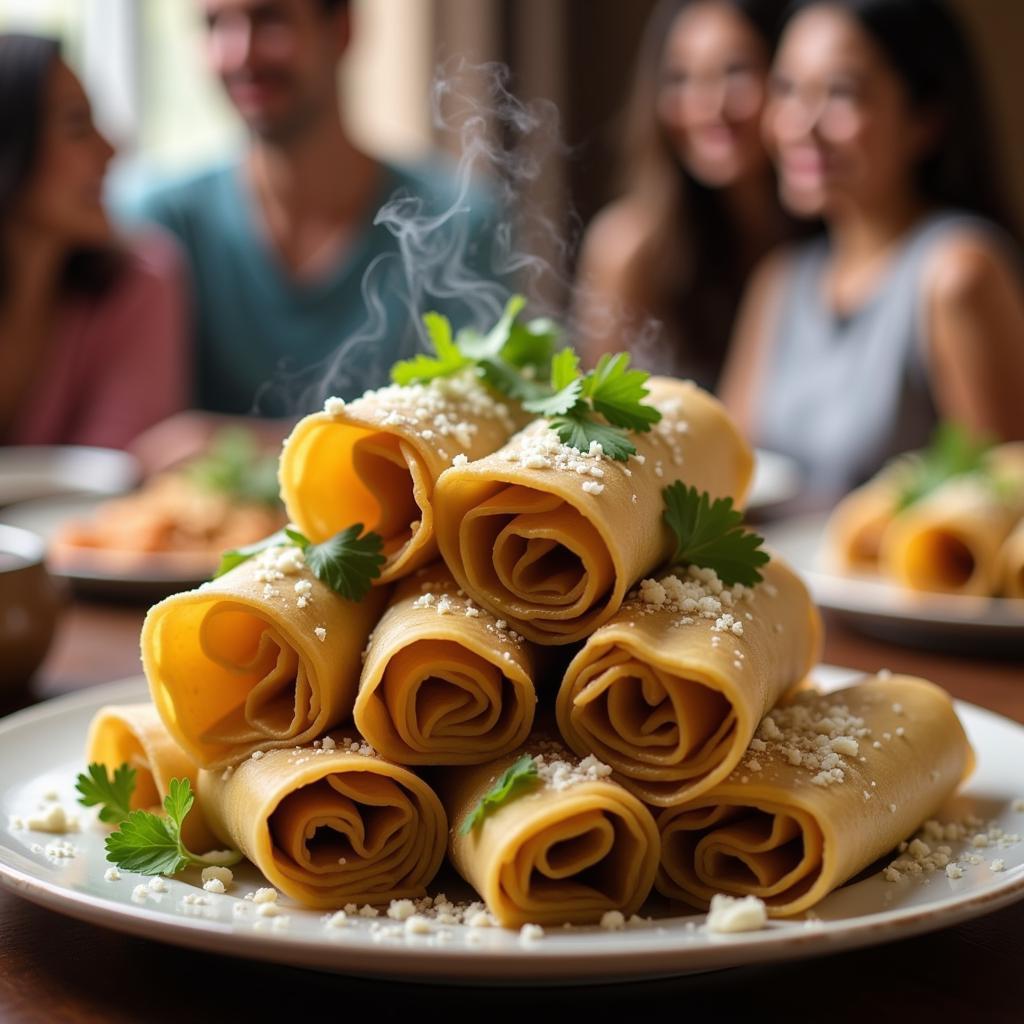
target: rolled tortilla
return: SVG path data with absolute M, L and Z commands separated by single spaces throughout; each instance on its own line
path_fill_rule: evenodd
M 999 583 L 999 550 L 1015 522 L 1010 510 L 987 481 L 972 475 L 952 479 L 899 514 L 887 528 L 883 537 L 881 555 L 882 571 L 898 583 L 913 590 L 966 595 L 993 595 Z
M 664 416 L 650 433 L 630 435 L 639 455 L 618 463 L 595 450 L 587 455 L 560 443 L 545 421 L 536 421 L 491 456 L 446 471 L 439 480 L 435 498 L 438 540 L 442 555 L 459 584 L 477 601 L 531 640 L 543 644 L 565 644 L 585 638 L 617 611 L 631 585 L 668 557 L 674 542 L 664 517 L 663 487 L 678 478 L 717 497 L 731 496 L 742 504 L 752 476 L 753 454 L 720 403 L 691 383 L 652 377 L 649 400 Z
M 298 548 L 271 548 L 197 590 L 175 595 L 154 606 L 146 617 L 141 638 L 143 664 L 154 702 L 173 739 L 203 768 L 217 768 L 238 762 L 254 751 L 307 743 L 350 716 L 357 689 L 361 651 L 387 599 L 386 588 L 374 588 L 361 603 L 348 602 L 320 581 L 305 567 Z
M 878 573 L 883 535 L 898 511 L 899 492 L 892 474 L 887 477 L 879 476 L 846 495 L 837 505 L 829 518 L 826 530 L 826 539 L 821 553 L 823 566 L 826 570 L 843 573 Z
M 596 631 L 568 666 L 557 697 L 557 718 L 562 737 L 577 754 L 592 753 L 613 767 L 616 779 L 646 802 L 663 808 L 692 799 L 724 780 L 740 760 L 764 715 L 789 691 L 800 683 L 818 660 L 822 642 L 820 618 L 803 583 L 777 555 L 761 570 L 765 581 L 751 589 L 740 586 L 725 589 L 711 571 L 694 569 L 656 581 L 645 581 L 610 622 Z
M 745 758 L 724 782 L 695 800 L 666 810 L 658 817 L 663 849 L 656 888 L 666 896 L 705 910 L 714 894 L 755 895 L 766 903 L 770 916 L 790 916 L 811 908 L 827 894 L 893 848 L 935 813 L 974 765 L 972 751 L 947 693 L 929 682 L 910 676 L 875 677 L 828 695 L 808 693 L 773 711 L 766 719 Z
M 354 709 L 354 721 L 361 735 L 388 759 L 404 764 L 472 764 L 491 760 L 521 745 L 531 730 L 537 698 L 534 685 L 535 659 L 531 645 L 465 596 L 443 564 L 437 563 L 402 581 L 370 640 Z
M 462 825 L 481 799 L 523 751 L 471 768 L 445 769 L 438 772 L 438 788 L 452 824 L 448 855 L 454 867 L 478 892 L 501 925 L 515 928 L 525 924 L 596 923 L 608 910 L 634 914 L 649 894 L 658 862 L 658 833 L 652 814 L 638 799 L 609 778 L 610 769 L 590 757 L 581 762 L 555 743 L 530 741 L 525 749 L 535 754 L 541 777 L 514 790 L 507 800 L 488 812 L 469 834 L 462 834 Z
M 282 498 L 291 519 L 312 541 L 322 541 L 357 522 L 383 537 L 386 560 L 379 582 L 390 582 L 436 559 L 433 492 L 438 477 L 456 458 L 476 459 L 499 448 L 523 421 L 472 376 L 463 375 L 419 385 L 382 387 L 346 404 L 339 399 L 328 399 L 324 411 L 306 417 L 298 423 L 283 446 L 279 474 Z
M 86 745 L 86 762 L 104 764 L 110 775 L 124 763 L 135 769 L 135 784 L 130 803 L 131 810 L 161 811 L 172 778 L 188 778 L 194 793 L 197 787 L 198 767 L 176 743 L 164 725 L 154 705 L 149 702 L 129 705 L 110 705 L 100 708 L 91 722 Z M 206 821 L 201 802 L 198 798 L 182 824 L 182 839 L 192 852 L 204 853 L 212 849 L 216 841 Z
M 199 787 L 212 829 L 225 842 L 238 849 L 258 867 L 270 884 L 309 908 L 330 909 L 353 903 L 386 903 L 393 899 L 422 897 L 444 858 L 447 824 L 442 804 L 429 786 L 409 770 L 383 760 L 353 734 L 335 733 L 317 747 L 270 751 L 259 759 L 250 758 L 229 772 L 201 771 Z
M 1001 582 L 1001 595 L 1011 598 L 1024 598 L 1024 520 L 1020 520 L 1002 546 L 999 553 L 999 574 Z

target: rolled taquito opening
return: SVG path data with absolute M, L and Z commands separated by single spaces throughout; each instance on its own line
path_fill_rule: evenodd
M 473 582 L 474 590 L 487 594 L 490 609 L 524 623 L 525 628 L 551 638 L 577 634 L 588 620 L 596 618 L 606 602 L 616 574 L 607 543 L 580 510 L 554 494 L 514 485 L 497 489 L 495 495 L 466 511 L 459 529 L 460 552 L 465 573 Z
M 381 759 L 357 738 L 332 736 L 317 747 L 273 751 L 258 760 L 248 760 L 230 773 L 202 772 L 199 784 L 210 808 L 211 823 L 224 840 L 238 847 L 265 875 L 269 882 L 308 906 L 323 908 L 339 907 L 348 902 L 379 903 L 422 895 L 442 861 L 447 826 L 443 809 L 433 791 L 412 772 Z
M 936 527 L 921 530 L 907 539 L 902 558 L 902 572 L 907 583 L 917 590 L 955 593 L 960 592 L 973 592 L 978 571 L 978 560 L 970 537 L 948 527 Z

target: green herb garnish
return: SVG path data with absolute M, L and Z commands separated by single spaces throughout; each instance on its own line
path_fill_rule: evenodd
M 188 478 L 203 489 L 224 494 L 232 498 L 276 507 L 280 505 L 277 471 L 278 457 L 262 451 L 251 432 L 243 428 L 227 428 L 219 431 L 214 437 L 206 453 L 184 467 L 183 471 Z
M 758 568 L 769 561 L 769 555 L 762 548 L 765 539 L 743 526 L 741 513 L 733 508 L 732 498 L 711 500 L 709 494 L 677 481 L 662 490 L 666 507 L 664 518 L 675 534 L 676 546 L 671 558 L 672 564 L 688 564 L 713 569 L 725 585 L 740 583 L 750 587 L 763 580 Z
M 200 856 L 187 849 L 181 839 L 181 826 L 195 803 L 189 779 L 171 779 L 168 793 L 163 802 L 166 818 L 143 810 L 131 811 L 121 823 L 119 829 L 106 838 L 107 860 L 124 869 L 146 875 L 173 875 L 192 865 L 211 866 L 230 866 L 240 861 L 242 856 L 237 850 L 216 851 Z
M 313 543 L 305 535 L 291 527 L 286 527 L 270 536 L 245 547 L 224 552 L 213 578 L 218 578 L 268 548 L 278 546 L 295 546 L 303 551 L 306 563 L 315 577 L 346 599 L 355 602 L 361 601 L 372 587 L 372 581 L 378 578 L 387 558 L 382 554 L 383 539 L 373 531 L 362 535 L 363 523 L 356 523 L 321 543 Z
M 480 799 L 464 820 L 459 830 L 461 835 L 468 835 L 480 824 L 490 811 L 503 804 L 526 785 L 535 782 L 538 776 L 537 767 L 531 755 L 524 754 L 508 768 L 494 784 Z
M 993 445 L 990 439 L 975 435 L 961 425 L 946 421 L 937 428 L 928 448 L 917 455 L 907 459 L 902 469 L 902 485 L 897 504 L 898 510 L 903 510 L 931 493 L 952 477 L 983 472 L 985 468 L 984 456 Z
M 78 800 L 79 804 L 87 807 L 100 805 L 99 817 L 102 821 L 113 824 L 119 824 L 131 814 L 130 802 L 136 783 L 136 770 L 125 763 L 115 769 L 112 777 L 108 776 L 107 769 L 103 763 L 89 763 L 86 773 L 81 773 L 77 776 L 76 789 L 81 794 Z

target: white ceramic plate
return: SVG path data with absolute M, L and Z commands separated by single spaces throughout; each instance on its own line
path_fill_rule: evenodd
M 364 918 L 343 929 L 327 929 L 320 913 L 304 910 L 281 897 L 287 918 L 261 918 L 243 897 L 263 882 L 252 867 L 238 868 L 233 889 L 223 896 L 204 894 L 190 871 L 167 883 L 168 891 L 134 902 L 131 891 L 145 879 L 124 871 L 119 881 L 105 882 L 104 829 L 83 812 L 83 831 L 57 837 L 7 827 L 10 816 L 31 812 L 51 789 L 67 809 L 74 806 L 73 778 L 83 767 L 81 756 L 90 717 L 101 704 L 144 699 L 145 687 L 141 680 L 100 687 L 24 710 L 0 722 L 0 882 L 20 895 L 64 914 L 132 934 L 209 951 L 352 974 L 446 982 L 614 980 L 673 975 L 750 963 L 803 957 L 888 941 L 944 927 L 987 913 L 1024 896 L 1024 844 L 979 851 L 987 856 L 954 881 L 940 873 L 890 884 L 878 870 L 834 892 L 816 908 L 812 919 L 771 923 L 763 931 L 730 935 L 712 935 L 701 928 L 702 916 L 665 917 L 617 932 L 590 928 L 550 930 L 539 940 L 523 941 L 515 931 L 450 926 L 428 935 L 383 935 Z M 943 818 L 960 819 L 971 812 L 1009 833 L 1024 832 L 1024 814 L 1013 810 L 1015 801 L 1024 795 L 1024 727 L 971 705 L 957 705 L 981 762 L 965 791 L 943 810 Z M 62 859 L 45 853 L 46 844 L 55 841 L 71 842 L 76 855 Z M 856 677 L 850 670 L 822 669 L 820 679 L 831 685 Z M 987 862 L 996 855 L 1005 861 L 1005 871 L 993 872 Z M 204 895 L 206 906 L 184 903 L 187 895 Z
M 136 485 L 140 477 L 140 469 L 137 459 L 125 452 L 111 449 L 83 446 L 13 446 L 0 449 L 0 506 L 59 494 L 78 493 L 112 495 L 126 492 Z
M 1024 654 L 1024 600 L 916 593 L 879 579 L 841 576 L 821 570 L 821 552 L 828 514 L 817 514 L 773 523 L 762 529 L 770 545 L 804 576 L 817 604 L 836 612 L 863 631 L 893 642 L 950 651 L 985 652 L 993 654 Z
M 788 456 L 767 450 L 757 449 L 754 476 L 745 511 L 756 516 L 763 516 L 796 497 L 799 492 L 801 484 L 801 474 L 797 462 Z
M 209 577 L 216 565 L 215 557 L 209 566 L 198 565 L 195 556 L 187 554 L 161 553 L 132 555 L 128 560 L 102 552 L 96 554 L 87 551 L 73 561 L 48 561 L 48 568 L 52 575 L 68 580 L 79 594 L 155 601 L 171 593 L 194 588 Z M 0 511 L 0 523 L 24 528 L 32 531 L 48 542 L 62 525 L 71 520 L 89 520 L 107 497 L 82 495 L 61 495 L 16 504 Z

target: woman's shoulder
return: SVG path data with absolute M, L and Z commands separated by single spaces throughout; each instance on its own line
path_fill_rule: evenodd
M 585 267 L 608 274 L 621 274 L 636 255 L 652 232 L 653 222 L 650 213 L 636 199 L 624 198 L 612 202 L 600 210 L 592 219 L 585 232 L 581 257 L 581 262 Z

